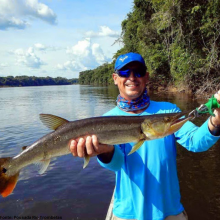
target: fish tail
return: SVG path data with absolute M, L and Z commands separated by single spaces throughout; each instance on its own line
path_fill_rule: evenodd
M 19 172 L 11 176 L 8 176 L 7 173 L 7 168 L 3 167 L 12 159 L 9 157 L 7 158 L 0 158 L 0 195 L 1 193 L 2 197 L 6 197 L 12 193 L 17 183 L 19 175 Z

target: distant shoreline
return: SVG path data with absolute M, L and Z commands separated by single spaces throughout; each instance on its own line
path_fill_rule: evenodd
M 14 88 L 29 87 L 36 87 L 51 86 L 62 86 L 75 85 L 79 85 L 79 83 L 74 83 L 76 84 L 62 84 L 58 85 L 60 84 L 54 85 L 37 85 L 23 86 L 0 86 L 0 88 Z
M 29 76 L 24 75 L 22 76 L 15 76 L 0 77 L 0 88 L 9 87 L 18 87 L 37 86 L 43 86 L 62 85 L 67 85 L 78 84 L 79 81 L 78 78 L 75 78 L 69 79 L 61 77 L 57 77 L 53 78 L 48 76 L 47 77 L 43 77 Z

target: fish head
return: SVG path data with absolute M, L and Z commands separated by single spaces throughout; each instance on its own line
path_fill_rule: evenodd
M 187 114 L 183 112 L 177 112 L 179 113 L 174 113 L 162 114 L 158 115 L 156 114 L 151 117 L 146 118 L 142 124 L 141 125 L 142 132 L 143 132 L 146 137 L 147 140 L 162 138 L 168 135 L 172 134 L 178 130 L 182 127 L 184 123 L 191 119 L 191 117 L 182 117 Z

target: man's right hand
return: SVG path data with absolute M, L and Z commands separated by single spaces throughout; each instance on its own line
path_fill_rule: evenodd
M 111 161 L 114 151 L 114 146 L 110 145 L 102 144 L 100 144 L 96 135 L 91 135 L 93 136 L 82 137 L 77 139 L 73 139 L 70 141 L 70 145 L 69 145 L 71 153 L 74 155 L 72 156 L 80 157 L 84 157 L 86 152 L 90 157 L 100 155 L 99 158 L 102 162 L 107 163 L 108 163 Z

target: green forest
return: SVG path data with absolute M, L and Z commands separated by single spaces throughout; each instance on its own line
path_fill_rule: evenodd
M 18 76 L 14 77 L 12 76 L 8 76 L 6 77 L 0 77 L 0 87 L 7 86 L 35 86 L 54 85 L 69 85 L 73 84 L 78 83 L 78 79 L 68 79 L 60 77 L 53 78 L 51 77 L 44 77 L 26 76 Z
M 178 86 L 186 86 L 194 92 L 200 93 L 214 89 L 220 84 L 220 0 L 196 0 L 192 1 L 184 0 L 134 0 L 132 10 L 127 15 L 126 19 L 121 22 L 122 32 L 120 37 L 117 41 L 123 43 L 123 47 L 114 55 L 112 63 L 106 63 L 93 70 L 84 71 L 79 73 L 79 84 L 112 84 L 112 74 L 114 70 L 114 63 L 118 55 L 130 52 L 136 52 L 141 54 L 144 58 L 152 81 L 157 82 L 162 85 L 167 86 L 171 85 Z

